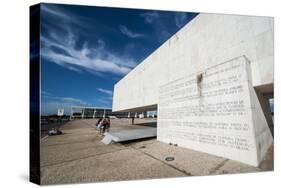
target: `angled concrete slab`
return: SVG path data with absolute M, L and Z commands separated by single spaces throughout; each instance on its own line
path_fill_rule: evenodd
M 115 142 L 129 141 L 132 140 L 144 138 L 156 137 L 157 135 L 157 129 L 155 128 L 145 128 L 141 129 L 124 130 L 116 132 L 111 132 L 105 133 L 105 136 L 102 141 L 105 144 L 109 144 Z

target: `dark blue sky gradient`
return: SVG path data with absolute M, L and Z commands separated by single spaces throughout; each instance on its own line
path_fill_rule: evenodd
M 117 82 L 182 27 L 195 17 L 198 13 L 191 13 L 164 11 L 145 10 L 137 9 L 109 8 L 86 6 L 80 6 L 49 4 L 41 4 L 41 105 L 41 111 L 43 115 L 56 113 L 57 108 L 65 108 L 66 113 L 69 113 L 70 105 L 83 106 L 108 107 L 111 108 L 113 86 Z

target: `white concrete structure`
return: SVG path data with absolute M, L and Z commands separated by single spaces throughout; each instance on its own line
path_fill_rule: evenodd
M 158 110 L 158 131 L 157 139 L 166 142 L 172 142 L 186 147 L 236 160 L 256 166 L 260 163 L 273 139 L 267 126 L 272 126 L 272 120 L 269 113 L 269 106 L 267 98 L 273 96 L 274 77 L 273 72 L 274 63 L 273 18 L 266 17 L 244 16 L 213 14 L 200 14 L 190 22 L 161 46 L 114 86 L 113 111 L 133 111 Z M 234 105 L 231 109 L 224 108 L 232 112 L 222 115 L 217 110 L 221 108 L 221 101 Z M 240 78 L 228 84 L 225 80 L 230 79 L 229 75 L 236 78 L 237 73 L 248 81 L 241 80 L 242 86 L 237 82 Z M 180 125 L 183 133 L 193 133 L 198 135 L 172 133 L 174 129 L 178 129 Z M 200 124 L 201 120 L 211 122 L 213 125 Z M 237 63 L 240 68 L 232 70 L 232 65 Z M 212 82 L 221 82 L 221 85 L 207 85 Z M 227 90 L 225 94 L 220 94 L 219 89 Z M 181 98 L 181 102 L 174 99 L 178 94 Z M 244 101 L 240 107 L 237 97 Z M 182 112 L 181 116 L 177 116 L 183 107 L 187 107 Z M 229 69 L 229 74 L 224 74 L 224 69 Z M 187 125 L 183 120 L 193 120 Z M 210 75 L 213 71 L 213 76 L 206 78 L 206 75 Z M 207 92 L 214 92 L 217 94 L 211 94 Z M 173 84 L 179 82 L 178 86 Z M 216 106 L 213 110 L 209 108 Z M 204 100 L 208 96 L 209 100 Z M 242 120 L 237 123 L 237 119 Z M 228 128 L 224 128 L 225 124 Z
M 157 132 L 156 128 L 153 128 L 149 127 L 151 128 L 141 128 L 128 130 L 124 130 L 115 132 L 107 132 L 104 134 L 105 136 L 102 141 L 105 144 L 110 144 L 116 142 L 128 141 L 138 139 L 145 138 L 156 137 L 157 133 Z

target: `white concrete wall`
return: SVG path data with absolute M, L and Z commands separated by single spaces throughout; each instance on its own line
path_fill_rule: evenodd
M 168 143 L 178 144 L 180 146 L 187 147 L 199 151 L 216 155 L 246 163 L 257 167 L 263 159 L 267 151 L 273 140 L 268 126 L 252 84 L 251 75 L 250 64 L 244 56 L 241 56 L 205 70 L 202 74 L 202 80 L 198 83 L 196 74 L 187 75 L 179 79 L 166 84 L 160 87 L 158 110 L 157 133 L 157 140 Z
M 189 74 L 203 71 L 207 68 L 239 56 L 245 55 L 251 63 L 252 77 L 253 86 L 259 86 L 273 83 L 274 48 L 273 43 L 273 18 L 266 17 L 242 16 L 215 14 L 209 14 L 201 13 L 172 37 L 115 85 L 114 89 L 113 104 L 113 111 L 118 111 L 156 104 L 158 104 L 158 91 L 160 86 Z

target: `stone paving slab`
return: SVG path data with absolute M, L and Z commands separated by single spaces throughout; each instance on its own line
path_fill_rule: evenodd
M 230 160 L 228 160 L 225 164 L 220 167 L 220 168 L 213 172 L 213 174 L 227 174 L 244 173 L 257 172 L 261 171 L 261 169 L 241 163 L 236 161 Z
M 158 159 L 175 167 L 180 170 L 185 171 L 187 174 L 199 176 L 197 175 L 209 175 L 212 169 L 224 162 L 226 159 L 224 158 L 211 155 L 180 147 L 175 147 L 175 146 L 160 142 L 156 142 L 148 145 L 145 148 L 141 149 L 144 153 L 148 154 Z M 167 162 L 164 158 L 169 157 L 169 156 L 174 157 L 174 161 Z
M 86 182 L 109 181 L 131 180 L 142 179 L 162 178 L 169 177 L 179 177 L 186 176 L 185 174 L 177 170 L 166 165 L 161 162 L 146 155 L 136 150 L 132 149 L 125 149 L 109 153 L 72 161 L 46 167 L 42 168 L 42 184 L 58 184 L 71 183 Z
M 77 143 L 66 146 L 65 144 L 61 145 L 52 146 L 44 148 L 41 152 L 41 162 L 40 160 L 41 167 L 47 166 L 60 163 L 62 162 L 76 160 L 100 154 L 116 151 L 122 149 L 122 146 L 112 145 L 105 147 L 104 144 L 100 144 L 100 140 L 97 140 L 99 144 L 95 144 L 86 142 Z
M 63 135 L 48 137 L 41 142 L 41 184 L 57 184 L 87 182 L 113 181 L 144 179 L 175 177 L 180 177 L 194 175 L 208 175 L 237 173 L 248 172 L 256 172 L 273 169 L 273 146 L 269 151 L 269 153 L 259 169 L 242 163 L 185 148 L 173 146 L 165 143 L 160 142 L 155 139 L 142 139 L 135 141 L 130 141 L 106 145 L 101 142 L 103 138 L 95 128 L 95 124 L 96 120 L 90 119 L 76 120 L 67 123 L 62 127 Z M 111 122 L 111 131 L 124 130 L 140 129 L 144 126 L 138 125 L 131 125 L 131 120 L 127 119 L 116 119 Z M 169 162 L 164 159 L 170 155 L 176 159 Z M 146 121 L 144 119 L 140 120 L 136 119 L 135 122 L 142 123 Z

